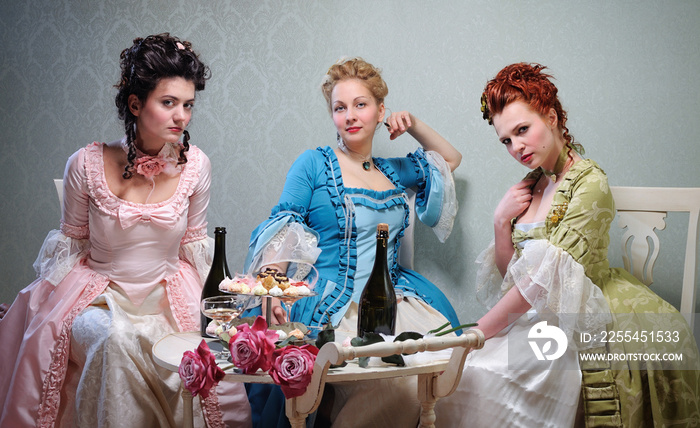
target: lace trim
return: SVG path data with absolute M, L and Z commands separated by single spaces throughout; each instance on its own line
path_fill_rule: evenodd
M 285 224 L 273 237 L 262 252 L 261 266 L 283 262 L 288 262 L 293 265 L 288 268 L 287 276 L 296 281 L 304 280 L 312 270 L 312 266 L 316 261 L 321 251 L 318 248 L 318 240 L 317 236 L 310 232 L 306 231 L 301 224 L 294 222 Z M 294 271 L 291 277 L 290 271 Z
M 506 293 L 512 285 L 505 282 L 498 269 L 496 264 L 495 253 L 495 241 L 493 238 L 488 246 L 480 253 L 475 262 L 478 265 L 476 279 L 476 300 L 490 310 Z M 509 262 L 508 267 L 512 264 L 516 257 L 515 253 Z
M 69 237 L 57 230 L 53 230 L 48 233 L 33 265 L 38 277 L 42 278 L 55 286 L 59 284 L 78 262 L 88 254 L 91 245 L 87 239 L 77 239 Z
M 456 193 L 454 179 L 451 170 L 445 161 L 439 153 L 433 151 L 429 151 L 424 154 L 430 165 L 438 170 L 443 179 L 443 195 L 440 216 L 437 224 L 432 227 L 433 232 L 443 244 L 451 233 L 454 225 L 454 221 L 459 208 L 458 201 L 456 197 Z
M 338 223 L 339 235 L 346 238 L 338 241 L 339 251 L 339 264 L 338 275 L 334 282 L 341 287 L 322 299 L 312 317 L 313 326 L 325 323 L 348 302 L 353 291 L 353 280 L 356 270 L 357 255 L 355 242 L 357 237 L 357 233 L 352 220 L 353 213 L 344 205 L 345 195 L 345 189 L 339 164 L 334 152 L 330 147 L 318 148 L 326 159 L 327 168 L 325 172 L 326 178 L 326 187 L 336 214 L 336 219 Z
M 357 255 L 356 241 L 357 233 L 354 223 L 354 206 L 343 183 L 341 170 L 336 156 L 332 149 L 327 146 L 318 149 L 324 156 L 329 167 L 325 172 L 326 176 L 326 187 L 335 210 L 340 234 L 344 239 L 339 241 L 339 264 L 338 275 L 335 281 L 339 288 L 335 289 L 319 303 L 317 311 L 312 315 L 312 325 L 318 325 L 326 322 L 350 301 L 354 287 L 353 279 L 356 271 Z M 400 192 L 404 189 L 396 172 L 384 158 L 373 158 L 375 165 L 392 183 Z M 403 226 L 394 245 L 394 254 L 398 254 L 398 248 L 409 218 L 409 210 L 407 199 L 404 194 L 403 203 L 405 213 Z M 390 270 L 393 280 L 397 281 L 399 274 L 398 258 L 395 256 Z M 353 189 L 364 194 L 363 189 Z
M 212 428 L 227 428 L 223 421 L 223 416 L 218 403 L 218 395 L 215 388 L 211 388 L 209 395 L 205 400 L 200 397 L 200 401 L 205 418 L 207 427 Z
M 195 268 L 202 283 L 202 284 L 206 281 L 206 277 L 210 269 L 213 258 L 214 246 L 214 239 L 205 235 L 202 239 L 196 240 L 185 244 L 181 244 L 179 250 L 178 257 L 191 265 Z
M 193 226 L 187 227 L 186 231 L 181 241 L 181 246 L 198 240 L 205 239 L 207 236 L 207 225 L 206 221 L 203 225 L 199 226 Z
M 180 268 L 177 273 L 165 279 L 166 283 L 166 291 L 170 305 L 172 311 L 177 324 L 180 331 L 194 331 L 199 329 L 199 325 L 194 319 L 191 313 L 187 309 L 187 300 L 184 295 L 183 290 L 183 283 L 181 271 L 184 269 L 182 260 L 180 263 Z
M 549 319 L 558 321 L 558 326 L 564 331 L 571 346 L 575 349 L 583 349 L 599 346 L 595 343 L 577 343 L 578 333 L 593 333 L 599 331 L 612 321 L 609 306 L 600 288 L 593 283 L 586 275 L 583 266 L 573 259 L 571 255 L 564 250 L 551 244 L 545 240 L 529 240 L 519 259 L 509 266 L 504 282 L 516 285 L 523 296 L 536 310 L 543 320 Z
M 89 239 L 90 234 L 89 225 L 79 226 L 75 226 L 68 224 L 61 220 L 60 225 L 60 230 L 65 236 L 76 239 Z
M 70 342 L 72 325 L 77 315 L 81 312 L 98 296 L 103 292 L 109 283 L 109 279 L 99 273 L 95 273 L 83 292 L 77 303 L 66 316 L 63 321 L 60 334 L 56 342 L 50 366 L 44 379 L 38 418 L 38 427 L 54 427 L 58 415 L 61 391 L 65 378 L 70 350 Z
M 378 158 L 375 164 L 380 171 L 392 182 L 397 189 L 402 192 L 402 196 L 404 211 L 404 219 L 402 227 L 398 234 L 394 243 L 393 253 L 395 256 L 391 267 L 390 268 L 390 273 L 394 284 L 397 284 L 399 277 L 399 271 L 398 256 L 401 239 L 404 235 L 405 231 L 409 224 L 410 214 L 410 207 L 408 204 L 408 197 L 405 192 L 405 187 L 400 182 L 399 177 L 395 171 L 386 160 L 382 158 Z
M 188 199 L 199 180 L 201 164 L 201 151 L 192 144 L 187 154 L 188 162 L 183 167 L 175 193 L 167 200 L 152 204 L 141 204 L 124 200 L 112 193 L 107 184 L 104 169 L 103 149 L 106 143 L 94 142 L 83 149 L 87 181 L 88 193 L 99 210 L 105 214 L 114 217 L 118 217 L 119 207 L 124 204 L 146 212 L 150 212 L 167 205 L 172 206 L 177 215 L 182 215 L 188 205 Z

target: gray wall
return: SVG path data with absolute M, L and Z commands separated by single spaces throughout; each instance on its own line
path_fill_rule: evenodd
M 108 141 L 122 137 L 113 101 L 118 74 L 118 53 L 136 36 L 168 31 L 190 41 L 210 65 L 214 76 L 199 97 L 190 130 L 194 142 L 212 158 L 214 174 L 209 220 L 211 235 L 214 226 L 228 226 L 228 259 L 231 270 L 241 270 L 250 232 L 267 215 L 279 196 L 288 166 L 303 149 L 335 143 L 335 132 L 318 86 L 327 68 L 341 56 L 361 56 L 383 68 L 390 92 L 385 104 L 394 111 L 407 109 L 442 133 L 465 155 L 455 175 L 461 207 L 452 237 L 442 246 L 423 224 L 417 227 L 417 268 L 449 294 L 464 322 L 476 319 L 484 310 L 473 300 L 474 259 L 492 238 L 492 212 L 505 190 L 527 172 L 510 158 L 480 114 L 479 99 L 484 83 L 506 64 L 519 61 L 539 62 L 549 66 L 556 78 L 573 134 L 608 173 L 611 185 L 700 186 L 698 128 L 700 113 L 700 49 L 700 2 L 695 0 L 577 1 L 292 1 L 176 0 L 142 1 L 0 0 L 0 221 L 0 301 L 8 302 L 35 277 L 31 266 L 47 232 L 59 225 L 59 209 L 51 179 L 61 177 L 67 156 L 93 140 Z M 665 287 L 679 286 L 681 246 L 671 245 L 656 290 L 671 300 L 677 297 Z M 416 148 L 408 135 L 390 143 L 385 132 L 380 132 L 375 145 L 378 156 L 402 155 Z M 672 240 L 682 239 L 682 229 Z

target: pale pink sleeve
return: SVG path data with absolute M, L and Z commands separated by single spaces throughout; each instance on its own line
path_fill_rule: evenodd
M 89 249 L 88 201 L 84 163 L 84 156 L 85 150 L 81 149 L 72 155 L 67 162 L 63 180 L 64 192 L 64 205 L 60 230 L 54 230 L 49 233 L 45 240 L 34 264 L 34 268 L 38 276 L 55 285 L 59 283 L 70 271 L 76 263 L 86 255 Z
M 73 238 L 84 239 L 89 238 L 88 221 L 88 201 L 87 182 L 85 166 L 85 161 L 86 149 L 81 149 L 72 155 L 69 159 L 65 169 L 63 181 L 63 191 L 64 205 L 62 215 L 62 221 L 61 230 L 65 235 Z
M 207 210 L 210 198 L 211 170 L 211 164 L 209 159 L 204 153 L 200 151 L 200 156 L 201 162 L 199 178 L 198 182 L 195 186 L 194 192 L 190 197 L 190 202 L 188 210 L 188 235 L 194 235 L 189 237 L 190 240 L 195 239 L 201 239 L 206 236 L 207 217 Z
M 213 239 L 207 236 L 207 222 L 206 218 L 208 205 L 210 198 L 211 170 L 211 164 L 209 159 L 201 150 L 199 153 L 201 161 L 199 177 L 198 181 L 191 196 L 188 211 L 188 225 L 186 233 L 182 240 L 179 254 L 182 259 L 194 266 L 203 282 L 208 274 L 211 264 L 213 256 Z

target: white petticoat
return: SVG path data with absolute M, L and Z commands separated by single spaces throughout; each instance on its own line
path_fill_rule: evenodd
M 472 351 L 468 354 L 460 383 L 453 394 L 439 400 L 436 405 L 436 427 L 452 428 L 461 427 L 477 428 L 510 427 L 529 428 L 533 427 L 558 428 L 573 426 L 578 406 L 581 378 L 576 351 L 569 348 L 560 358 L 550 361 L 538 361 L 527 340 L 530 328 L 540 320 L 532 311 L 525 314 L 512 325 L 486 341 L 482 349 Z

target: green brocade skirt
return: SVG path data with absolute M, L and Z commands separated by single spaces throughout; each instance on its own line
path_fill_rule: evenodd
M 604 336 L 605 341 L 600 348 L 581 352 L 580 358 L 582 374 L 582 398 L 585 427 L 679 427 L 700 426 L 700 357 L 697 344 L 687 323 L 679 312 L 625 270 L 612 269 L 601 287 L 613 314 L 613 320 Z M 596 361 L 592 361 L 591 354 L 607 355 Z M 668 361 L 664 360 L 682 354 L 681 360 Z

